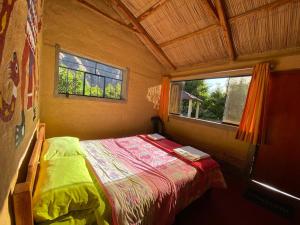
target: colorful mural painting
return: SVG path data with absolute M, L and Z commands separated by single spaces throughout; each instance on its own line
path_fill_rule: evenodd
M 11 96 L 5 99 L 4 94 L 2 90 L 0 90 L 0 120 L 6 122 L 11 120 L 14 113 L 17 95 L 17 89 L 19 82 L 19 72 L 17 52 L 13 52 L 12 58 L 7 67 L 5 72 L 9 73 L 8 77 L 9 79 L 4 86 L 8 91 L 11 85 L 12 90 L 11 92 Z M 16 0 L 5 0 L 2 2 L 2 6 L 0 14 L 0 64 L 2 63 L 3 57 L 4 47 L 6 36 L 6 34 L 9 24 L 11 13 L 14 7 Z
M 3 218 L 2 213 L 9 215 L 10 205 L 7 200 L 12 188 L 16 173 L 23 158 L 36 128 L 39 117 L 38 90 L 39 75 L 38 72 L 38 54 L 40 50 L 40 41 L 41 36 L 39 32 L 41 28 L 41 19 L 42 9 L 41 0 L 0 0 L 0 150 L 1 158 L 0 156 L 1 173 L 6 175 L 0 181 L 0 224 L 11 224 L 9 216 Z
M 27 6 L 28 12 L 26 24 L 26 37 L 22 56 L 21 73 L 22 78 L 21 87 L 21 102 L 22 106 L 21 111 L 21 123 L 16 126 L 16 145 L 18 145 L 22 140 L 24 136 L 25 126 L 25 109 L 29 110 L 34 106 L 35 100 L 35 92 L 34 90 L 36 86 L 35 79 L 36 71 L 35 72 L 36 64 L 36 48 L 38 28 L 37 4 L 37 0 L 27 0 Z M 26 80 L 27 82 L 27 91 L 25 90 L 26 86 Z M 25 101 L 27 98 L 27 106 L 25 106 L 26 102 Z M 34 117 L 35 119 L 35 112 Z
M 2 69 L 1 74 L 2 85 L 0 87 L 0 121 L 7 123 L 12 120 L 13 116 L 19 112 L 18 119 L 19 122 L 15 125 L 15 145 L 18 146 L 22 141 L 25 134 L 26 114 L 27 110 L 32 110 L 32 120 L 36 119 L 37 77 L 36 65 L 37 57 L 37 46 L 38 33 L 40 29 L 40 23 L 38 13 L 38 0 L 26 0 L 27 10 L 25 28 L 25 38 L 22 53 L 19 48 L 18 51 L 12 51 L 10 61 L 7 60 L 3 61 L 3 54 L 10 54 L 5 49 L 7 42 L 12 41 L 6 39 L 12 13 L 17 0 L 4 0 L 0 5 L 0 65 L 8 64 L 6 69 Z M 21 104 L 21 110 L 16 111 L 17 97 L 20 98 L 19 104 Z M 21 93 L 17 93 L 19 89 Z M 23 3 L 17 2 L 21 4 L 26 2 L 21 2 Z M 19 59 L 21 60 L 19 64 Z
M 15 110 L 16 101 L 17 97 L 17 90 L 19 82 L 19 71 L 18 60 L 16 52 L 14 52 L 11 60 L 8 67 L 10 80 L 12 82 L 12 94 L 10 102 L 8 104 L 0 92 L 0 119 L 5 122 L 9 121 L 11 120 Z M 11 84 L 9 81 L 8 83 L 8 87 L 9 89 L 9 84 Z

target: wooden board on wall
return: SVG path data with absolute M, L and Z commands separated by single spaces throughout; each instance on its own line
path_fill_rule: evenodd
M 259 148 L 254 168 L 253 179 L 264 183 L 295 196 L 300 197 L 300 184 L 299 180 L 300 174 L 300 168 L 299 164 L 300 154 L 300 140 L 299 136 L 300 114 L 300 97 L 299 93 L 300 87 L 300 70 L 290 71 L 276 72 L 272 74 L 269 104 L 267 116 L 267 143 L 263 145 Z

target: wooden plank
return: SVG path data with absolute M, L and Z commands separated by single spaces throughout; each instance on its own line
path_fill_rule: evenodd
M 260 12 L 258 11 L 270 10 L 280 6 L 286 4 L 290 2 L 295 2 L 300 0 L 278 0 L 273 2 L 262 6 L 257 8 L 255 8 L 246 12 L 232 17 L 228 19 L 230 22 L 238 19 L 252 14 L 255 13 Z
M 34 223 L 33 219 L 32 206 L 32 193 L 30 190 L 30 184 L 28 183 L 22 183 L 21 185 L 20 183 L 18 187 L 17 185 L 13 195 L 14 210 L 15 218 L 15 224 L 18 225 L 33 225 Z
M 159 46 L 147 32 L 144 28 L 126 6 L 119 0 L 111 0 L 113 4 L 117 7 L 118 11 L 126 16 L 131 22 L 139 32 L 137 35 L 142 36 L 149 46 L 155 53 L 159 54 L 162 58 L 172 69 L 176 69 L 176 68 L 167 56 Z M 161 63 L 161 61 L 160 57 L 156 56 L 156 54 L 153 55 L 156 57 Z
M 161 0 L 157 2 L 147 10 L 137 17 L 137 20 L 140 22 L 155 12 L 166 3 L 170 0 Z
M 16 184 L 13 194 L 13 202 L 15 219 L 16 225 L 33 225 L 34 223 L 33 219 L 32 202 L 32 196 L 34 188 L 36 177 L 37 171 L 38 169 L 40 156 L 43 142 L 45 138 L 45 124 L 39 124 L 39 126 L 36 143 L 28 164 L 26 182 Z
M 159 44 L 160 47 L 165 47 L 169 45 L 173 44 L 179 41 L 187 39 L 196 35 L 197 35 L 211 31 L 217 29 L 219 26 L 215 24 L 213 25 L 211 25 L 207 27 L 200 29 L 191 33 L 186 34 L 176 38 Z
M 84 0 L 77 0 L 79 3 L 92 10 L 96 12 L 110 20 L 130 30 L 130 31 L 137 32 L 138 32 L 135 28 L 119 20 L 114 18 L 108 14 L 102 11 L 92 4 Z
M 226 49 L 229 56 L 231 60 L 234 60 L 236 56 L 235 51 L 233 46 L 233 42 L 231 33 L 230 28 L 228 24 L 224 9 L 223 4 L 223 0 L 216 0 L 215 3 L 216 8 L 219 18 L 221 27 L 222 27 L 224 37 L 226 44 Z

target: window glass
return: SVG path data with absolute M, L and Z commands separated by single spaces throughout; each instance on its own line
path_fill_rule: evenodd
M 251 77 L 247 76 L 243 77 L 233 77 L 229 79 L 229 81 L 226 100 L 224 113 L 223 118 L 223 122 L 235 124 L 238 124 L 241 119 L 248 91 L 249 84 L 251 79 Z
M 123 74 L 123 70 L 105 64 L 80 57 L 64 52 L 59 52 L 58 81 L 57 90 L 59 94 L 75 95 L 104 98 L 117 99 L 122 99 Z
M 239 124 L 243 110 L 248 90 L 248 88 L 251 78 L 250 76 L 243 76 L 239 77 L 232 77 L 218 78 L 172 82 L 171 89 L 169 113 L 174 114 L 179 114 L 183 116 L 191 118 L 207 120 L 215 122 L 219 122 L 235 124 Z

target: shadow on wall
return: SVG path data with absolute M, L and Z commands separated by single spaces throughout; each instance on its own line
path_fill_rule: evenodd
M 156 85 L 158 86 L 155 86 L 148 88 L 147 97 L 146 95 L 147 100 L 153 104 L 153 109 L 158 110 L 159 108 L 159 104 L 161 89 L 161 85 Z

